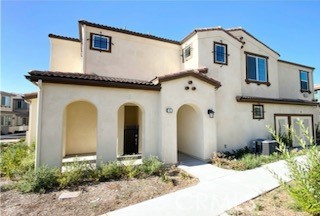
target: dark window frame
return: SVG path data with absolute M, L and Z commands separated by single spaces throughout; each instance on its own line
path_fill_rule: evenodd
M 310 88 L 310 83 L 309 72 L 303 70 L 299 70 L 299 74 L 300 86 L 300 91 L 301 93 L 305 93 L 306 92 L 310 94 L 311 93 Z M 303 82 L 301 78 L 301 73 L 306 73 L 307 75 L 307 84 L 308 88 L 307 90 L 302 88 L 302 82 Z
M 213 56 L 214 62 L 215 64 L 228 65 L 228 45 L 221 42 L 218 42 L 214 41 L 213 44 Z M 216 50 L 216 45 L 223 46 L 225 49 L 225 54 L 224 52 L 225 58 L 225 62 L 217 61 Z
M 252 113 L 253 119 L 257 119 L 259 120 L 264 119 L 264 105 L 258 104 L 253 104 L 252 107 Z M 261 116 L 257 116 L 255 112 L 255 108 L 261 108 Z
M 186 46 L 186 47 L 182 49 L 182 56 L 183 62 L 182 60 L 183 64 L 186 60 L 187 61 L 192 58 L 192 47 L 193 46 L 190 45 Z M 189 48 L 190 52 L 190 55 L 186 57 L 185 53 Z
M 90 49 L 92 50 L 96 50 L 102 52 L 107 52 L 111 53 L 112 42 L 112 38 L 111 36 L 101 35 L 103 34 L 90 33 Z M 95 36 L 104 37 L 109 39 L 109 46 L 108 48 L 110 49 L 105 49 L 97 48 L 93 46 L 94 40 L 93 41 L 94 37 Z
M 269 57 L 253 53 L 247 52 L 243 52 L 245 53 L 246 69 L 246 77 L 245 82 L 248 84 L 252 83 L 256 83 L 258 85 L 267 85 L 268 87 L 272 84 L 269 82 L 269 78 L 268 61 Z M 257 80 L 249 79 L 248 64 L 248 56 L 250 56 L 260 58 L 264 58 L 266 62 L 266 81 L 261 81 Z

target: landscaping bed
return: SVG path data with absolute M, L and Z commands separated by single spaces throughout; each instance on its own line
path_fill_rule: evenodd
M 34 171 L 34 146 L 27 146 L 23 140 L 22 142 L 1 145 L 0 160 L 0 173 L 1 177 L 0 188 L 0 205 L 1 215 L 99 215 L 114 210 L 150 199 L 196 184 L 198 180 L 189 176 L 188 174 L 174 166 L 169 166 L 165 165 L 155 157 L 143 158 L 142 164 L 136 165 L 130 162 L 126 165 L 118 161 L 114 161 L 102 164 L 97 168 L 93 165 L 87 162 L 76 161 L 67 165 L 64 172 L 43 165 Z M 74 198 L 68 199 L 59 199 L 59 196 L 66 191 L 79 191 L 80 195 Z
M 163 195 L 188 187 L 197 183 L 197 179 L 189 177 L 185 173 L 181 174 L 181 170 L 172 166 L 168 172 L 166 180 L 158 176 L 151 176 L 144 179 L 138 179 L 124 180 L 96 183 L 92 183 L 74 188 L 74 190 L 81 191 L 80 196 L 70 199 L 59 200 L 58 197 L 65 191 L 54 191 L 43 194 L 35 193 L 26 193 L 24 194 L 16 190 L 1 191 L 0 206 L 2 216 L 25 215 L 82 215 L 86 216 L 91 215 L 98 215 L 134 204 Z
M 298 208 L 293 199 L 289 195 L 285 189 L 280 187 L 272 191 L 264 194 L 254 199 L 244 203 L 228 211 L 227 214 L 231 216 L 268 216 L 272 215 L 283 216 L 308 216 L 311 215 Z

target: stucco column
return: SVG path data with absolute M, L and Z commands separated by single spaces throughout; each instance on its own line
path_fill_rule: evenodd
M 98 107 L 98 120 L 97 125 L 98 123 L 97 132 L 97 145 L 96 149 L 97 163 L 98 167 L 102 162 L 104 163 L 109 161 L 113 161 L 117 159 L 117 135 L 118 131 L 117 129 L 118 125 L 117 118 L 117 111 L 111 111 L 107 109 L 104 107 Z
M 162 160 L 166 163 L 177 163 L 177 110 L 175 110 L 175 108 L 173 113 L 166 113 L 164 108 L 161 113 L 162 113 L 161 124 L 161 160 Z

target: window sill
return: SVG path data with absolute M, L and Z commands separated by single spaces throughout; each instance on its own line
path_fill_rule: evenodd
M 110 48 L 109 50 L 94 48 L 94 47 L 89 48 L 92 50 L 103 52 L 106 52 L 111 53 L 111 52 Z
M 309 90 L 300 90 L 301 93 L 307 93 L 311 94 L 311 91 Z
M 225 65 L 229 65 L 228 64 L 227 62 L 223 63 L 223 62 L 214 61 L 215 64 Z
M 258 85 L 267 85 L 268 87 L 272 84 L 269 82 L 264 82 L 253 80 L 246 79 L 245 81 L 247 84 L 254 83 Z

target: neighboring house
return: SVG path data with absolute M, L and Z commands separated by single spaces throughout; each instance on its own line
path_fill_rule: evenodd
M 22 95 L 18 94 L 10 93 L 1 91 L 1 133 L 2 135 L 12 133 L 23 132 L 28 130 L 29 108 L 28 104 L 26 103 L 22 97 Z
M 270 137 L 265 125 L 270 125 L 283 132 L 285 124 L 293 125 L 299 134 L 296 121 L 301 118 L 312 134 L 314 133 L 314 122 L 319 122 L 313 92 L 313 67 L 281 60 L 278 53 L 256 38 L 242 28 L 226 29 L 219 27 L 194 30 L 181 41 L 177 41 L 79 20 L 79 39 L 49 34 L 51 49 L 49 71 L 30 71 L 26 78 L 39 86 L 38 94 L 32 98 L 31 107 L 37 108 L 37 130 L 31 139 L 37 140 L 36 155 L 36 166 L 44 164 L 61 167 L 63 158 L 69 155 L 96 154 L 97 162 L 114 160 L 124 155 L 140 154 L 143 156 L 156 155 L 166 163 L 175 163 L 179 160 L 178 151 L 203 160 L 209 159 L 214 151 L 225 151 L 244 147 L 254 139 Z
M 320 85 L 314 85 L 314 95 L 315 101 L 316 99 L 319 103 L 320 101 Z

